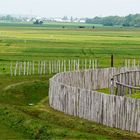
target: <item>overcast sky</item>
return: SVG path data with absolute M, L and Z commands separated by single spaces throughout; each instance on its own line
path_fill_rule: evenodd
M 140 0 L 0 0 L 0 14 L 7 14 L 26 15 L 33 15 L 49 17 L 61 17 L 65 16 L 82 17 L 88 17 L 101 16 L 116 15 L 120 15 L 122 16 L 130 14 L 140 13 Z

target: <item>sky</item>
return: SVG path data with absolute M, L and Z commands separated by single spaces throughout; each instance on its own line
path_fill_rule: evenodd
M 124 16 L 129 14 L 133 14 L 140 13 L 140 0 L 0 0 L 0 14 L 22 15 L 33 15 L 43 17 L 61 17 L 65 16 L 82 17 L 87 17 L 104 16 L 115 15 Z

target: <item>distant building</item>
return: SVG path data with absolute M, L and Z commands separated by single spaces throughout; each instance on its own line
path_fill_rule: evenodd
M 79 20 L 80 23 L 85 23 L 87 21 L 85 20 Z

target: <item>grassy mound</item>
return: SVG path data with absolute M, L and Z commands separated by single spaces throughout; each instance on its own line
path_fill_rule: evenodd
M 40 79 L 35 76 L 29 77 L 17 77 L 10 79 L 7 77 L 3 77 L 3 80 L 7 80 L 8 86 L 4 85 L 6 83 L 1 84 L 0 99 L 0 122 L 3 122 L 4 125 L 13 131 L 17 131 L 19 133 L 28 137 L 28 139 L 43 139 L 41 140 L 48 139 L 83 139 L 106 140 L 110 140 L 108 139 L 119 140 L 123 139 L 132 140 L 130 139 L 136 140 L 140 139 L 140 134 L 132 133 L 126 131 L 122 131 L 118 129 L 111 128 L 89 121 L 75 117 L 67 115 L 61 112 L 56 111 L 49 107 L 48 102 L 48 89 L 49 85 L 48 80 L 50 76 L 46 77 L 40 77 Z M 29 103 L 35 104 L 33 106 L 29 106 Z M 21 138 L 25 139 L 24 137 Z
M 23 83 L 19 85 L 15 86 L 12 86 L 12 87 L 8 89 L 3 91 L 0 97 L 0 102 L 5 102 L 9 104 L 20 105 L 34 105 L 40 101 L 42 99 L 48 95 L 48 91 L 47 93 L 48 87 L 48 81 L 31 81 L 29 82 Z

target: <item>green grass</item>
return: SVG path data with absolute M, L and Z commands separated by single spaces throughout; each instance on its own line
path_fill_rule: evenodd
M 107 94 L 110 94 L 110 89 L 109 88 L 106 88 L 97 90 L 99 92 Z
M 127 92 L 126 96 L 131 98 L 140 99 L 140 92 L 139 91 L 135 91 L 135 93 L 134 91 L 132 95 L 129 95 Z M 109 88 L 105 88 L 103 89 L 99 89 L 98 92 L 101 92 L 106 94 L 110 94 L 110 89 Z
M 140 92 L 138 92 L 133 94 L 129 97 L 134 98 L 139 98 L 140 100 Z
M 39 77 L 35 76 L 16 77 L 10 78 L 5 76 L 1 76 L 1 80 L 0 89 L 0 119 L 7 128 L 12 129 L 11 133 L 15 133 L 18 132 L 21 136 L 24 135 L 31 139 L 59 139 L 86 139 L 103 140 L 107 140 L 111 139 L 116 140 L 120 140 L 124 139 L 131 140 L 131 139 L 136 140 L 140 138 L 140 135 L 138 134 L 107 127 L 99 124 L 76 117 L 70 116 L 58 111 L 54 110 L 49 107 L 48 100 L 48 80 L 52 75 L 46 76 Z M 34 103 L 34 106 L 29 106 L 28 103 Z M 20 83 L 24 81 L 24 83 Z
M 49 95 L 47 95 L 48 85 L 48 81 L 44 82 L 38 81 L 31 82 L 33 81 L 29 82 L 28 84 L 28 82 L 24 84 L 22 84 L 18 86 L 13 87 L 7 90 L 4 90 L 1 95 L 3 97 L 1 98 L 0 99 L 1 104 L 4 101 L 10 101 L 7 103 L 11 104 L 12 103 L 16 105 L 28 105 L 32 104 L 35 105 L 37 103 L 43 98 Z M 16 99 L 16 103 L 15 101 Z
M 7 132 L 10 138 L 12 136 L 18 139 L 27 137 L 29 139 L 76 139 L 113 140 L 135 140 L 140 139 L 140 135 L 138 134 L 107 127 L 96 123 L 75 117 L 69 116 L 50 108 L 48 104 L 48 97 L 49 78 L 53 75 L 43 76 L 24 76 L 10 77 L 9 73 L 9 65 L 10 61 L 25 60 L 31 61 L 58 59 L 76 59 L 95 58 L 99 60 L 100 67 L 106 67 L 110 65 L 110 54 L 114 53 L 114 58 L 115 66 L 119 66 L 123 64 L 122 58 L 139 58 L 140 46 L 140 28 L 122 28 L 114 27 L 116 28 L 107 27 L 105 28 L 99 25 L 95 25 L 96 27 L 94 30 L 90 27 L 94 26 L 90 24 L 77 24 L 48 23 L 42 26 L 40 26 L 29 24 L 22 24 L 12 23 L 6 24 L 0 23 L 0 94 L 0 122 L 3 122 L 0 128 L 0 133 L 4 129 L 3 135 L 0 135 L 0 139 L 5 139 L 8 137 L 5 132 Z M 78 29 L 79 25 L 87 26 L 85 29 Z M 108 89 L 102 90 L 108 94 Z M 61 26 L 65 26 L 64 30 Z
M 30 77 L 25 77 L 23 76 L 15 78 L 11 78 L 8 76 L 1 76 L 1 80 L 0 87 L 1 88 L 0 93 L 0 103 L 6 104 L 21 105 L 23 106 L 32 104 L 35 105 L 42 99 L 47 96 L 48 96 L 48 91 L 49 85 L 48 80 L 50 76 L 49 77 L 47 76 L 45 77 L 33 76 L 29 78 Z
M 30 138 L 27 136 L 27 137 L 24 135 L 18 132 L 13 130 L 14 129 L 7 127 L 9 126 L 6 126 L 1 123 L 0 124 L 0 140 L 11 140 L 9 139 L 18 140 L 22 140 Z

